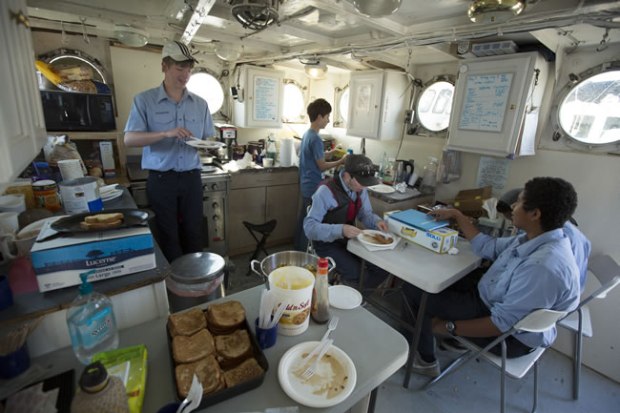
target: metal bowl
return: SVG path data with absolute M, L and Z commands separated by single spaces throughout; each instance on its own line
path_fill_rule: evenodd
M 266 280 L 271 272 L 277 268 L 284 266 L 294 266 L 303 267 L 315 274 L 318 267 L 318 256 L 298 251 L 284 251 L 272 254 L 266 257 L 262 261 L 254 260 L 251 261 L 250 266 L 253 272 Z M 325 257 L 329 260 L 329 266 L 328 271 L 331 271 L 337 266 L 331 257 Z

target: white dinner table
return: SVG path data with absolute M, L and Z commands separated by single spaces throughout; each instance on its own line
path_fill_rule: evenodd
M 421 320 L 424 315 L 428 294 L 435 294 L 442 291 L 479 266 L 482 259 L 473 253 L 470 242 L 459 237 L 456 247 L 460 252 L 454 255 L 437 253 L 414 243 L 402 239 L 394 249 L 390 249 L 371 251 L 357 239 L 349 239 L 347 246 L 348 251 L 358 256 L 363 260 L 371 263 L 404 281 L 420 288 L 423 292 L 415 320 Z M 421 330 L 421 323 L 415 322 L 413 337 L 410 348 L 405 379 L 403 386 L 408 388 L 413 363 L 413 357 L 418 346 Z M 362 265 L 362 272 L 360 280 L 360 290 L 363 291 L 364 265 Z M 367 301 L 373 304 L 367 297 Z

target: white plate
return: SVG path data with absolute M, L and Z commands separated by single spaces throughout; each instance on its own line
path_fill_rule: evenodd
M 316 374 L 306 381 L 298 377 L 308 365 L 303 363 L 303 358 L 320 342 L 312 341 L 298 344 L 287 351 L 280 360 L 278 368 L 278 376 L 281 387 L 287 395 L 300 404 L 310 407 L 321 408 L 333 406 L 345 400 L 355 388 L 356 380 L 356 371 L 354 363 L 344 351 L 332 345 L 325 356 L 320 360 Z M 330 389 L 338 388 L 339 392 L 335 394 L 329 394 Z
M 396 245 L 397 239 L 393 234 L 383 232 L 375 230 L 364 230 L 358 235 L 357 239 L 362 243 L 372 247 L 380 247 L 388 249 Z M 376 234 L 387 236 L 392 238 L 392 242 L 387 244 L 382 244 L 377 242 L 373 240 L 372 236 Z
M 367 188 L 373 191 L 373 192 L 389 194 L 395 192 L 395 189 L 391 186 L 383 184 L 373 185 Z
M 123 190 L 120 190 L 116 189 L 118 190 L 109 191 L 103 194 L 101 194 L 102 201 L 104 202 L 116 199 L 123 195 Z
M 351 287 L 343 285 L 335 285 L 329 287 L 328 291 L 329 301 L 330 305 L 336 308 L 345 310 L 357 308 L 362 302 L 362 297 L 361 293 L 357 290 Z
M 197 140 L 193 139 L 190 139 L 185 141 L 186 144 L 193 147 L 197 148 L 212 149 L 217 149 L 226 146 L 226 144 L 222 142 L 214 141 Z

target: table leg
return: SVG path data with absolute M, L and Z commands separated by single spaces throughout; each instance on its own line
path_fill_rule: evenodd
M 415 325 L 412 343 L 410 349 L 408 357 L 407 364 L 406 373 L 404 382 L 403 387 L 408 388 L 411 374 L 414 357 L 416 351 L 418 346 L 421 333 L 422 321 L 425 311 L 426 304 L 428 296 L 428 293 L 424 291 L 421 297 L 420 303 L 415 321 Z
M 364 289 L 364 285 L 365 267 L 366 269 L 365 261 L 366 260 L 362 259 L 360 265 L 359 287 L 359 291 L 363 294 Z

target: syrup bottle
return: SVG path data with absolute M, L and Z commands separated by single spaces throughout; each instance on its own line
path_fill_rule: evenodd
M 325 258 L 319 258 L 318 265 L 313 292 L 311 311 L 311 317 L 316 323 L 323 324 L 330 320 L 329 298 L 328 291 L 328 260 Z

